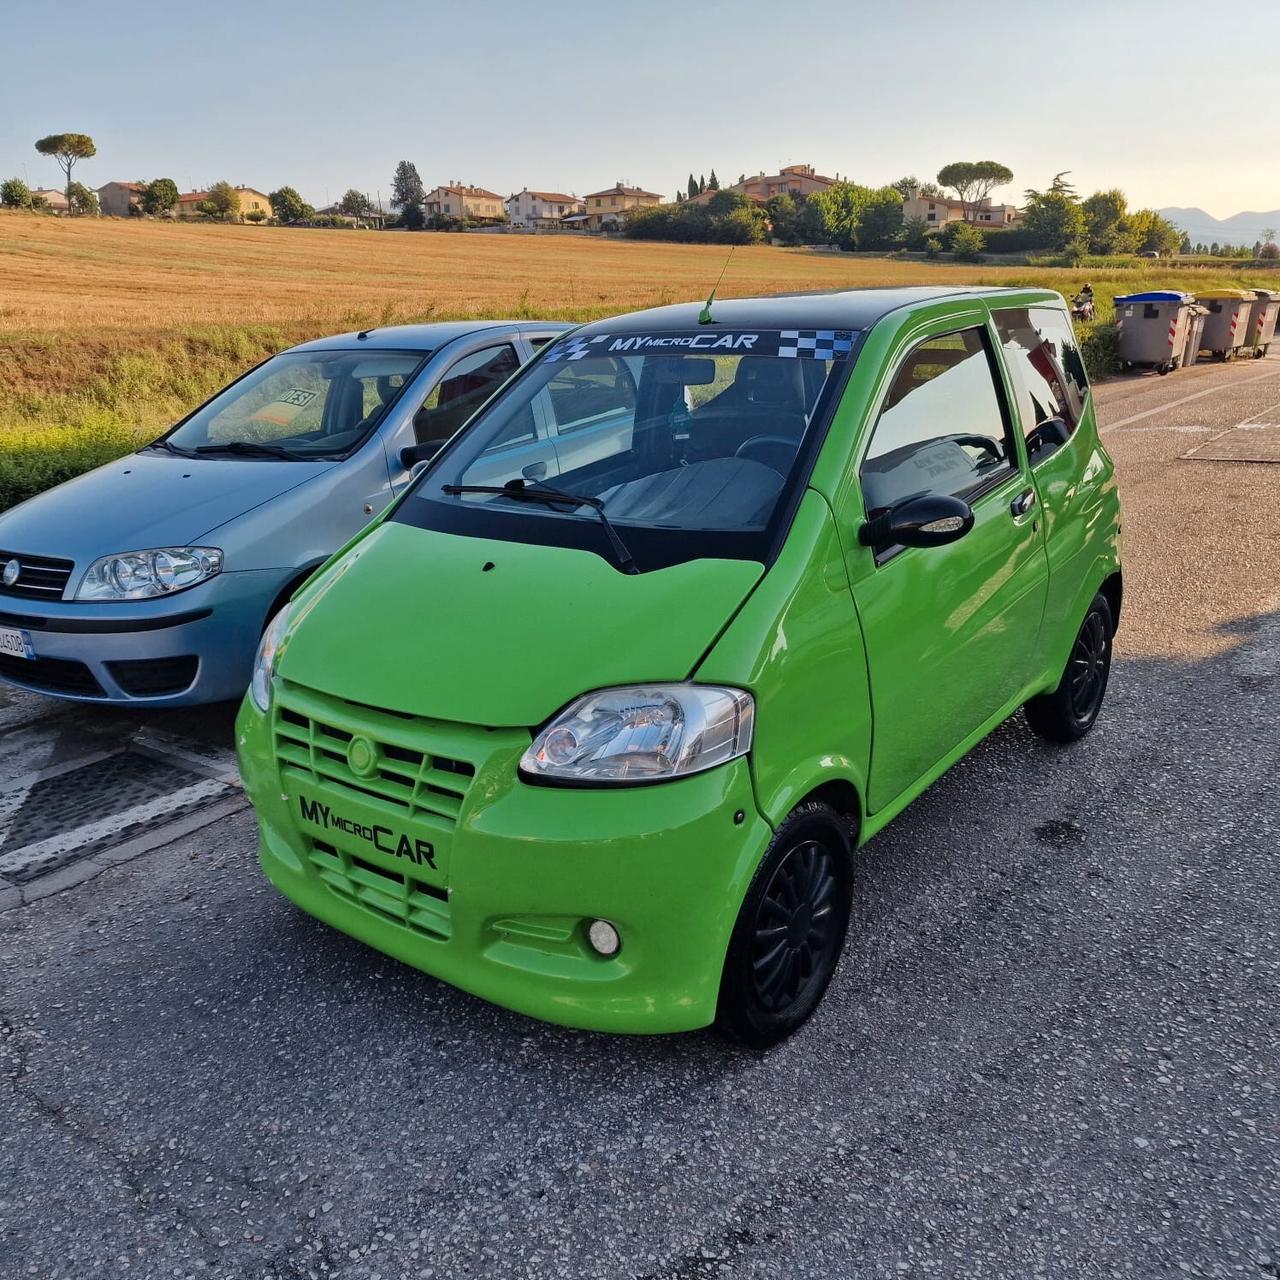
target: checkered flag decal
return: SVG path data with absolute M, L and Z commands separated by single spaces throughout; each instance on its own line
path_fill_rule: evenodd
M 848 355 L 852 349 L 854 331 L 842 330 L 815 329 L 811 330 L 780 330 L 778 355 L 782 357 L 795 357 L 829 360 Z
M 607 340 L 609 335 L 599 335 L 589 338 L 576 337 L 556 344 L 545 356 L 545 361 L 550 362 L 573 360 L 579 360 L 590 354 L 591 346 Z

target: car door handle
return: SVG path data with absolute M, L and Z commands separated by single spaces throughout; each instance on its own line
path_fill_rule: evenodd
M 1015 518 L 1026 515 L 1035 504 L 1036 496 L 1034 489 L 1028 489 L 1016 497 L 1011 504 L 1011 513 Z

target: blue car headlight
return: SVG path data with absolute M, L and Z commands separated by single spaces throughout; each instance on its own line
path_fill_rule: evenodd
M 76 593 L 77 600 L 124 601 L 154 598 L 187 589 L 216 575 L 223 568 L 223 554 L 220 549 L 208 547 L 168 547 L 108 555 L 100 558 L 90 565 Z

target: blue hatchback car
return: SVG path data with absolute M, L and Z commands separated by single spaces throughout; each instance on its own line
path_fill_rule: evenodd
M 0 680 L 70 699 L 160 706 L 202 703 L 239 697 L 247 685 L 263 625 L 308 576 L 408 484 L 415 464 L 425 460 L 513 373 L 566 325 L 475 321 L 374 329 L 306 343 L 274 356 L 245 374 L 147 447 L 0 514 Z M 545 428 L 530 422 L 535 453 Z

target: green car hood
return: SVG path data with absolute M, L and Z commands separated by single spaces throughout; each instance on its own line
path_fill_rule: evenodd
M 361 704 L 439 719 L 499 727 L 538 725 L 581 693 L 616 684 L 685 679 L 764 573 L 761 563 L 736 560 L 698 560 L 638 575 L 625 575 L 595 554 L 581 550 L 461 537 L 389 522 L 375 528 L 301 594 L 276 664 L 281 677 Z

